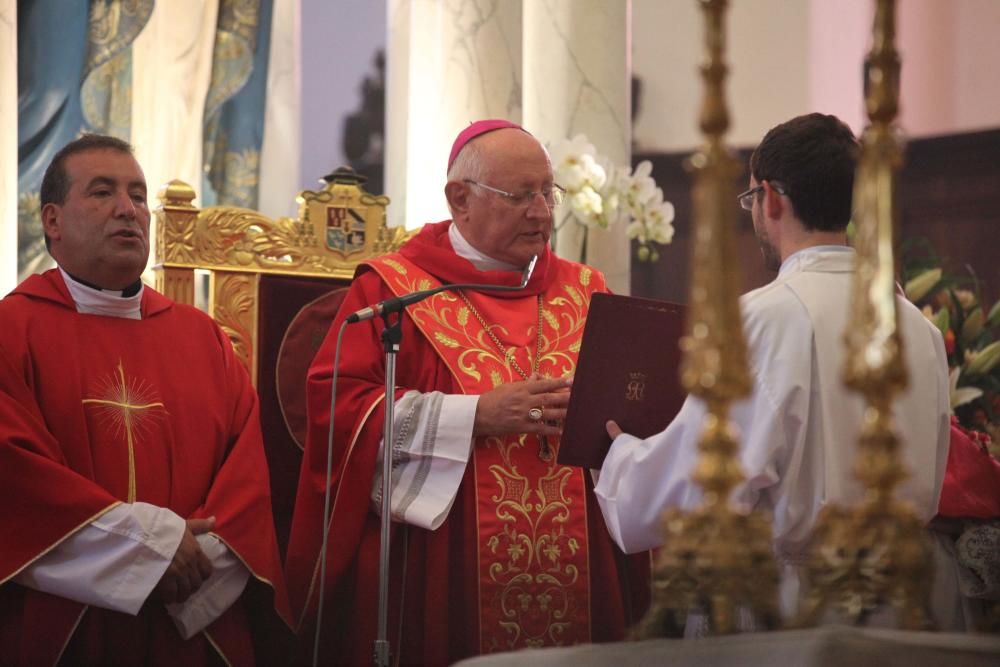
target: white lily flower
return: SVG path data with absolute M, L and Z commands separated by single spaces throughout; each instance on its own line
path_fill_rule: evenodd
M 958 387 L 957 384 L 961 374 L 961 367 L 956 367 L 951 370 L 949 375 L 950 387 L 950 402 L 951 412 L 953 415 L 955 408 L 970 402 L 978 398 L 983 395 L 983 391 L 975 387 Z

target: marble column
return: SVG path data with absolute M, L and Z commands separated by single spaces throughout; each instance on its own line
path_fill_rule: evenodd
M 630 64 L 631 0 L 525 0 L 523 8 L 524 126 L 546 142 L 551 143 L 583 133 L 602 155 L 619 167 L 630 163 Z M 616 293 L 629 293 L 629 244 L 622 227 L 613 227 L 607 230 L 593 229 L 587 231 L 587 262 L 605 273 L 610 286 Z M 557 252 L 568 259 L 579 259 L 584 230 L 570 223 L 559 232 Z
M 388 209 L 389 225 L 413 228 L 449 217 L 443 191 L 446 180 L 447 158 L 451 143 L 459 131 L 471 121 L 492 116 L 521 122 L 521 3 L 508 0 L 389 0 L 388 20 L 386 128 L 386 192 L 392 201 Z
M 0 298 L 15 287 L 17 275 L 17 202 L 18 198 L 17 179 L 17 112 L 18 106 L 17 93 L 17 41 L 16 0 L 0 0 L 0 207 Z

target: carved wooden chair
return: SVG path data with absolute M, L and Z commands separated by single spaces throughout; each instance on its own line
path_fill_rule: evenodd
M 225 206 L 200 209 L 192 204 L 195 191 L 183 181 L 171 181 L 158 195 L 161 204 L 155 211 L 157 226 L 154 269 L 157 289 L 176 301 L 205 308 L 227 334 L 259 393 L 266 451 L 270 470 L 275 520 L 282 554 L 287 543 L 306 428 L 305 375 L 360 261 L 397 249 L 409 235 L 401 228 L 387 229 L 385 211 L 389 198 L 369 194 L 361 188 L 363 179 L 348 169 L 339 169 L 325 178 L 327 185 L 318 192 L 303 190 L 297 197 L 299 217 L 272 219 L 252 210 Z

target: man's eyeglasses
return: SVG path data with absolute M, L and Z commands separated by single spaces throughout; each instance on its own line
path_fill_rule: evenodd
M 759 192 L 763 191 L 763 185 L 758 185 L 742 193 L 737 197 L 739 204 L 743 209 L 748 211 L 752 210 L 754 196 Z M 781 195 L 786 195 L 787 191 L 785 187 L 779 184 L 768 181 L 772 188 Z
M 560 186 L 554 184 L 551 188 L 538 191 L 526 191 L 518 193 L 512 193 L 466 178 L 463 182 L 477 186 L 501 196 L 507 203 L 515 207 L 528 207 L 540 194 L 550 209 L 562 203 L 565 192 Z

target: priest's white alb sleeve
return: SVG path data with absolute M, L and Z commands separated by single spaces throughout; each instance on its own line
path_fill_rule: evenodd
M 394 443 L 392 449 L 392 470 L 390 492 L 390 506 L 393 519 L 432 530 L 440 526 L 447 516 L 459 489 L 470 455 L 478 396 L 453 395 L 436 392 L 422 393 L 410 390 L 394 404 Z M 371 494 L 372 507 L 376 514 L 381 514 L 382 478 L 382 463 L 385 446 L 384 439 L 380 446 Z
M 617 544 L 628 554 L 657 547 L 662 543 L 661 514 L 666 506 L 693 507 L 701 500 L 700 490 L 688 480 L 697 456 L 697 438 L 705 413 L 703 402 L 693 397 L 688 397 L 677 416 L 665 430 L 644 440 L 624 433 L 615 439 L 601 468 L 594 491 L 610 534 Z
M 147 503 L 137 502 L 118 505 L 65 539 L 17 575 L 14 580 L 27 587 L 86 604 L 133 615 L 137 613 L 170 564 L 184 534 L 186 522 L 173 512 Z
M 137 614 L 169 566 L 186 530 L 186 521 L 171 510 L 140 502 L 120 504 L 65 539 L 18 574 L 13 580 L 30 588 L 86 604 L 132 615 Z M 249 573 L 241 561 L 215 536 L 206 534 L 195 537 L 214 567 L 212 576 L 183 604 L 167 607 L 186 639 L 205 627 L 233 604 L 245 587 Z
M 166 605 L 168 613 L 173 619 L 182 637 L 187 640 L 205 628 L 225 612 L 241 596 L 249 577 L 249 572 L 245 565 L 213 534 L 203 534 L 195 536 L 203 552 L 212 563 L 213 571 L 209 578 L 183 603 Z

